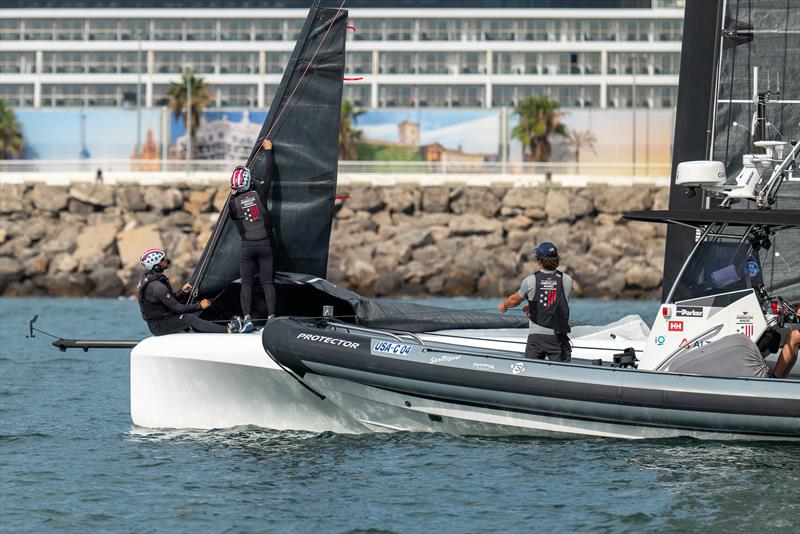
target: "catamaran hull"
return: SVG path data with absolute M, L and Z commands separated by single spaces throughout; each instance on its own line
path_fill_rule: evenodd
M 359 423 L 374 430 L 434 431 L 458 434 L 597 436 L 625 438 L 657 438 L 682 436 L 706 439 L 800 440 L 800 382 L 749 378 L 726 378 L 614 368 L 577 362 L 567 364 L 527 360 L 507 354 L 423 343 L 411 337 L 399 338 L 383 331 L 348 331 L 348 327 L 321 328 L 292 319 L 281 319 L 266 325 L 263 338 L 265 349 Z
M 369 431 L 331 402 L 319 399 L 274 363 L 264 351 L 259 334 L 234 336 L 223 334 L 176 334 L 149 338 L 137 345 L 131 352 L 131 414 L 134 425 L 150 428 L 188 428 L 207 429 L 251 425 L 280 430 L 297 430 L 315 432 L 330 431 L 342 433 L 358 433 Z

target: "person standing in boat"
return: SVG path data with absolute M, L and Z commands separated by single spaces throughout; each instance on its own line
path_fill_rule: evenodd
M 800 303 L 796 303 L 792 306 L 794 314 L 793 322 L 784 324 L 784 327 L 776 328 L 781 338 L 780 346 L 781 347 L 779 356 L 773 370 L 773 375 L 777 378 L 787 378 L 796 362 L 800 348 Z
M 252 290 L 255 276 L 258 275 L 265 297 L 268 319 L 274 315 L 276 304 L 276 295 L 273 282 L 273 255 L 271 241 L 271 228 L 266 207 L 266 201 L 274 169 L 274 157 L 271 140 L 265 139 L 262 146 L 266 154 L 265 181 L 254 180 L 247 166 L 237 166 L 231 176 L 230 185 L 233 192 L 228 202 L 228 217 L 234 221 L 242 239 L 240 258 L 241 289 L 240 302 L 243 314 L 243 321 L 240 331 L 246 333 L 255 330 L 251 319 L 252 301 Z
M 510 308 L 518 306 L 524 299 L 528 301 L 527 313 L 530 320 L 530 325 L 525 352 L 526 358 L 566 362 L 571 360 L 571 347 L 568 335 L 570 331 L 569 320 L 569 297 L 572 291 L 573 282 L 570 276 L 557 270 L 559 259 L 557 248 L 551 242 L 544 242 L 533 251 L 541 269 L 522 281 L 519 291 L 511 295 L 504 301 L 498 305 L 498 311 L 504 313 Z
M 179 299 L 187 297 L 191 289 L 191 285 L 187 283 L 182 287 L 179 294 L 174 293 L 168 277 L 163 273 L 171 264 L 164 251 L 158 248 L 150 248 L 139 257 L 145 271 L 137 286 L 137 294 L 142 316 L 152 334 L 158 336 L 191 330 L 204 333 L 230 333 L 230 326 L 212 323 L 199 317 L 200 311 L 211 307 L 211 302 L 206 298 L 195 304 L 181 304 Z

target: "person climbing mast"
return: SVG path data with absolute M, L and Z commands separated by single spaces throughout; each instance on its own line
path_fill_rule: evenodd
M 271 238 L 271 227 L 266 207 L 270 184 L 274 170 L 274 157 L 272 142 L 266 138 L 262 144 L 266 157 L 265 181 L 254 180 L 248 167 L 241 165 L 235 167 L 230 180 L 230 185 L 233 192 L 229 200 L 228 215 L 235 223 L 242 239 L 240 258 L 241 289 L 240 302 L 243 314 L 243 321 L 240 331 L 244 333 L 254 331 L 254 326 L 251 318 L 252 304 L 252 288 L 255 276 L 258 275 L 265 297 L 268 319 L 275 314 L 276 296 L 273 281 L 273 258 Z

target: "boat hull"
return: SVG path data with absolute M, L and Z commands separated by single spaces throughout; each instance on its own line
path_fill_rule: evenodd
M 191 428 L 206 429 L 250 425 L 279 430 L 296 430 L 318 432 L 360 433 L 368 430 L 331 402 L 318 398 L 272 361 L 264 351 L 259 334 L 233 336 L 225 334 L 177 334 L 166 336 L 147 338 L 131 351 L 131 415 L 134 425 L 151 428 Z
M 524 359 L 517 356 L 417 343 L 409 338 L 398 340 L 385 333 L 355 334 L 342 329 L 324 329 L 287 319 L 268 324 L 264 337 L 265 348 L 284 365 L 303 375 L 305 380 L 360 423 L 374 430 L 438 431 L 459 434 L 541 434 L 602 436 L 628 438 L 694 437 L 708 439 L 800 439 L 800 382 L 767 379 L 711 377 L 588 365 L 580 362 L 566 364 Z

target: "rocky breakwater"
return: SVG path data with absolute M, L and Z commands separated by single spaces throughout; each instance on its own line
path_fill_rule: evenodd
M 394 187 L 357 189 L 337 213 L 332 237 L 329 278 L 366 295 L 426 295 L 498 297 L 518 289 L 521 279 L 538 269 L 531 251 L 539 241 L 550 241 L 556 243 L 562 257 L 562 268 L 575 278 L 577 294 L 596 297 L 658 297 L 660 292 L 665 230 L 655 225 L 623 221 L 622 214 L 627 211 L 666 207 L 668 196 L 666 188 L 597 186 L 579 189 L 552 187 L 524 188 L 500 187 L 438 187 L 412 188 Z
M 328 279 L 366 295 L 475 296 L 497 297 L 517 289 L 520 279 L 537 269 L 531 251 L 537 242 L 547 240 L 558 244 L 564 269 L 574 277 L 579 295 L 602 297 L 650 297 L 659 295 L 665 229 L 655 225 L 623 221 L 624 211 L 666 207 L 666 188 L 596 186 L 579 189 L 552 187 L 524 188 L 500 187 L 352 187 L 339 191 L 352 197 L 337 208 L 332 232 Z M 150 245 L 166 248 L 174 262 L 170 275 L 176 283 L 189 278 L 227 197 L 227 189 L 202 186 L 112 186 L 77 184 L 68 187 L 2 184 L 0 192 L 0 295 L 110 296 L 131 295 L 141 272 L 137 256 Z

